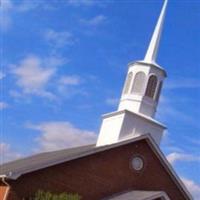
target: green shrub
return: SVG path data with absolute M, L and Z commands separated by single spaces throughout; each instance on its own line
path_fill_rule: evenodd
M 82 198 L 77 194 L 70 194 L 64 193 L 58 194 L 54 194 L 50 192 L 47 192 L 40 190 L 37 192 L 36 192 L 35 196 L 28 199 L 29 200 L 79 200 Z

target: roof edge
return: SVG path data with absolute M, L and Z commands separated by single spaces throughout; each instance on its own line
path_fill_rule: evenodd
M 184 192 L 184 196 L 188 197 L 191 199 L 189 200 L 193 200 L 193 197 L 192 196 L 184 184 L 175 171 L 172 166 L 166 158 L 162 151 L 161 151 L 159 147 L 151 136 L 150 134 L 148 138 L 147 137 L 147 142 L 148 140 L 150 141 L 149 145 L 151 146 L 149 147 L 153 147 L 152 149 L 153 151 L 157 156 L 159 160 L 160 160 L 164 167 L 167 171 L 173 180 L 175 180 L 176 185 L 177 185 L 180 190 L 180 191 Z

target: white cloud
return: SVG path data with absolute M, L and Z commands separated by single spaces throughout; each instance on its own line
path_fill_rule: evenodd
M 57 67 L 62 65 L 66 63 L 67 61 L 68 63 L 68 60 L 61 57 L 51 56 L 49 57 L 45 57 L 47 58 L 41 59 L 43 60 L 43 64 L 46 66 L 53 67 Z
M 190 191 L 194 198 L 194 200 L 200 200 L 200 185 L 196 183 L 192 180 L 188 179 L 182 177 L 181 179 L 189 191 Z
M 167 97 L 162 95 L 160 99 L 160 103 L 158 108 L 158 112 L 156 116 L 157 119 L 163 121 L 168 121 L 168 119 L 173 119 L 184 122 L 185 123 L 189 124 L 198 129 L 200 129 L 200 126 L 198 122 L 198 119 L 191 115 L 184 113 L 184 111 L 183 110 L 179 110 L 173 106 L 177 103 L 175 99 L 176 98 L 172 96 L 169 98 Z M 182 101 L 180 100 L 187 101 L 189 100 L 187 99 L 182 99 L 179 98 L 178 102 Z
M 17 159 L 21 157 L 22 156 L 21 154 L 16 152 L 12 149 L 11 148 L 9 144 L 3 142 L 1 143 L 0 144 L 0 152 L 1 152 L 0 156 L 1 154 L 0 159 L 0 164 L 5 162 Z
M 115 106 L 119 103 L 119 99 L 117 98 L 107 98 L 106 101 L 107 106 L 108 105 Z
M 39 0 L 22 0 L 19 2 L 16 3 L 18 4 L 15 4 L 16 11 L 21 12 L 21 13 L 37 9 L 41 9 L 46 11 L 47 10 L 51 10 L 49 11 L 57 9 L 58 2 L 56 1 L 52 0 L 51 1 Z M 66 3 L 64 2 L 59 2 L 60 3 Z
M 20 1 L 22 2 L 16 6 L 16 10 L 19 12 L 26 12 L 34 9 L 39 7 L 40 5 L 40 7 L 43 6 L 43 2 L 41 1 L 32 1 L 22 0 L 24 1 Z
M 88 93 L 82 86 L 81 88 L 81 84 L 85 82 L 82 78 L 77 75 L 64 75 L 66 76 L 61 76 L 57 83 L 57 90 L 62 97 L 67 98 L 71 98 L 76 95 L 87 96 L 88 94 Z
M 8 107 L 8 104 L 4 102 L 0 102 L 0 110 L 2 110 Z
M 1 0 L 1 4 L 0 21 L 0 26 L 1 30 L 5 31 L 9 30 L 12 26 L 13 22 L 12 17 L 12 13 L 15 12 L 28 11 L 36 7 L 36 3 L 32 3 L 31 1 L 24 1 L 19 4 L 14 5 L 12 1 L 10 0 Z
M 174 164 L 179 161 L 190 162 L 200 162 L 200 156 L 193 155 L 189 154 L 174 152 L 172 153 L 171 153 L 167 156 L 167 160 L 172 164 Z
M 63 47 L 67 45 L 71 45 L 74 44 L 75 41 L 73 36 L 72 33 L 68 32 L 69 31 L 64 31 L 60 32 L 50 29 L 46 31 L 45 30 L 44 36 L 45 38 L 49 43 L 51 45 L 58 48 Z
M 163 143 L 165 144 L 162 144 L 162 148 L 164 149 L 168 152 L 173 152 L 184 153 L 184 151 L 179 147 L 175 146 L 169 138 L 165 137 L 166 134 L 164 133 L 165 134 L 163 138 Z
M 9 0 L 2 0 L 1 3 L 0 21 L 0 26 L 1 30 L 6 31 L 11 27 L 12 23 L 11 17 L 10 14 L 11 10 L 12 12 L 13 6 L 13 5 L 11 1 Z
M 95 0 L 67 0 L 67 2 L 69 5 L 78 6 L 92 6 L 98 3 L 97 2 L 96 0 Z
M 0 72 L 0 80 L 4 78 L 5 76 L 5 75 L 1 70 Z
M 36 140 L 38 143 L 38 147 L 37 151 L 50 151 L 60 149 L 67 148 L 75 146 L 79 146 L 88 144 L 92 144 L 96 142 L 97 135 L 93 132 L 86 130 L 82 130 L 74 126 L 70 123 L 65 121 L 59 121 L 57 122 L 46 122 L 36 125 L 28 125 L 29 128 L 37 130 L 41 132 L 41 134 Z
M 23 94 L 31 94 L 52 98 L 53 96 L 51 93 L 46 90 L 46 88 L 49 82 L 56 72 L 56 67 L 62 64 L 63 64 L 64 60 L 59 58 L 53 57 L 45 58 L 43 59 L 37 56 L 31 55 L 20 61 L 18 65 L 12 65 L 11 73 L 13 73 L 16 77 L 17 81 L 17 85 L 21 88 Z
M 73 75 L 71 76 L 62 76 L 59 81 L 60 84 L 65 85 L 79 85 L 81 82 L 81 80 L 79 76 Z
M 200 88 L 200 81 L 199 79 L 189 78 L 178 78 L 175 80 L 170 80 L 165 84 L 165 88 L 168 89 L 185 89 L 189 88 L 187 89 L 194 88 Z
M 200 147 L 200 137 L 195 138 L 195 139 L 187 137 L 186 139 L 195 145 L 198 145 L 199 149 Z
M 11 0 L 2 0 L 1 3 L 1 8 L 5 11 L 7 11 L 13 8 L 13 5 Z
M 10 29 L 12 27 L 13 21 L 12 17 L 13 13 L 23 13 L 28 11 L 33 10 L 37 8 L 47 9 L 51 9 L 54 7 L 49 4 L 45 3 L 42 1 L 31 1 L 23 0 L 17 3 L 11 0 L 1 0 L 1 4 L 0 21 L 0 26 L 1 30 L 6 31 Z
M 94 27 L 99 25 L 105 22 L 106 21 L 106 17 L 103 15 L 98 15 L 90 19 L 81 19 L 80 22 L 84 25 L 90 26 Z

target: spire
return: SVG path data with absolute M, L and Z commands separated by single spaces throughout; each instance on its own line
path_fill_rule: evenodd
M 156 26 L 150 43 L 145 57 L 144 60 L 146 62 L 154 63 L 156 61 L 158 48 L 159 48 L 159 44 L 161 36 L 163 25 L 164 20 L 166 11 L 167 4 L 168 0 L 164 0 L 164 4 L 159 18 Z

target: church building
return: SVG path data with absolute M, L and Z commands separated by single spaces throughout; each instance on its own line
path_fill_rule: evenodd
M 167 5 L 167 0 L 165 0 L 157 23 L 144 59 L 139 61 L 132 62 L 128 64 L 128 70 L 126 79 L 117 111 L 103 115 L 102 123 L 96 144 L 94 144 L 55 151 L 42 153 L 0 165 L 0 200 L 18 200 L 27 199 L 35 194 L 39 190 L 49 191 L 53 193 L 61 193 L 65 192 L 80 195 L 82 200 L 192 200 L 192 197 L 162 152 L 159 146 L 166 126 L 155 119 L 155 115 L 163 83 L 166 76 L 166 72 L 156 61 Z

